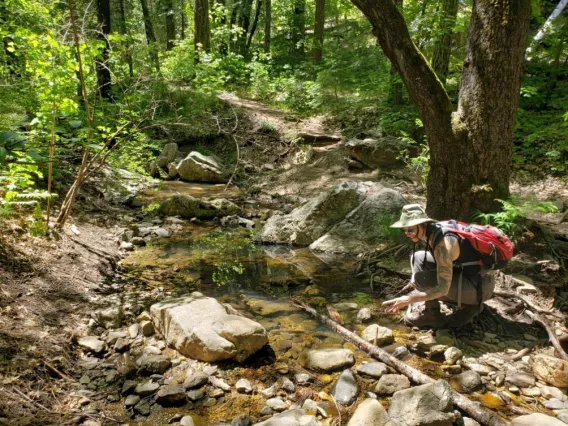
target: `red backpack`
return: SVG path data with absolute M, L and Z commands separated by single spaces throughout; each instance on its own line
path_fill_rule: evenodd
M 466 239 L 471 243 L 472 247 L 481 254 L 481 262 L 486 268 L 493 269 L 500 269 L 504 268 L 512 257 L 514 248 L 512 243 L 509 238 L 496 227 L 489 225 L 468 224 L 454 220 L 436 222 L 446 231 L 455 234 L 462 238 Z

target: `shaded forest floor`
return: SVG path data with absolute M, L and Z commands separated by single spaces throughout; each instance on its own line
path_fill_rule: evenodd
M 119 251 L 118 221 L 126 215 L 142 221 L 143 211 L 120 205 L 112 205 L 96 199 L 97 193 L 86 187 L 84 196 L 75 209 L 74 218 L 64 230 L 48 239 L 29 236 L 20 220 L 8 220 L 0 222 L 0 424 L 20 425 L 63 424 L 89 418 L 103 420 L 99 414 L 82 410 L 83 398 L 76 365 L 79 359 L 76 338 L 96 301 L 118 290 L 112 287 L 112 277 L 118 273 L 117 266 L 123 253 Z M 330 186 L 347 180 L 374 181 L 379 180 L 401 191 L 410 202 L 425 202 L 424 190 L 418 178 L 407 170 L 390 171 L 350 170 L 345 164 L 340 132 L 332 126 L 328 127 L 328 117 L 314 117 L 308 120 L 299 120 L 255 102 L 241 100 L 224 93 L 223 99 L 244 111 L 246 118 L 235 131 L 235 137 L 240 149 L 237 183 L 255 197 L 277 200 L 280 207 L 294 207 Z M 527 185 L 512 184 L 511 191 L 547 200 L 560 200 L 568 204 L 568 189 L 562 180 L 550 178 Z M 542 302 L 552 307 L 564 284 L 565 277 L 557 270 L 551 275 L 538 266 L 538 271 L 529 268 L 522 273 L 548 276 L 551 284 Z M 526 256 L 531 258 L 523 265 L 538 265 L 539 261 L 554 258 L 554 253 L 543 252 L 543 246 L 537 237 L 527 239 Z M 554 234 L 568 236 L 568 222 L 558 223 L 563 213 L 531 216 Z M 70 227 L 75 224 L 78 232 Z

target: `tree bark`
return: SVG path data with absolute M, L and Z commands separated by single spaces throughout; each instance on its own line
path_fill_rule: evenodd
M 198 56 L 197 52 L 201 50 L 205 52 L 210 52 L 210 42 L 209 9 L 208 0 L 195 0 L 194 15 L 194 35 L 196 56 L 196 60 L 198 60 Z
M 169 50 L 173 49 L 175 40 L 175 17 L 173 4 L 173 0 L 163 0 L 163 4 L 165 17 L 166 33 L 166 48 L 169 52 Z
M 126 22 L 126 18 L 124 0 L 119 0 L 119 10 L 120 14 L 119 27 L 119 31 L 122 36 L 128 37 Z M 132 53 L 130 49 L 131 48 L 129 40 L 127 38 L 125 45 L 126 50 L 125 54 L 125 58 L 127 62 L 129 70 L 129 75 L 131 78 L 134 76 L 133 69 Z
M 185 39 L 185 31 L 187 26 L 185 8 L 185 0 L 181 0 L 181 26 L 180 39 L 183 40 Z
M 403 105 L 403 84 L 396 69 L 393 64 L 391 64 L 390 75 L 390 100 L 393 105 Z M 402 14 L 403 0 L 394 0 L 396 6 Z
M 246 45 L 247 37 L 249 30 L 251 19 L 252 8 L 253 0 L 241 0 L 239 11 L 238 20 L 237 24 L 241 29 L 237 42 L 237 48 L 238 52 L 244 56 L 246 53 Z
M 248 40 L 246 46 L 246 51 L 247 55 L 258 25 L 258 22 L 262 5 L 262 0 L 257 0 L 257 6 L 255 11 L 255 15 L 253 21 L 248 38 Z
M 439 29 L 439 34 L 434 45 L 432 60 L 432 66 L 442 84 L 445 84 L 449 67 L 453 29 L 456 22 L 459 2 L 456 0 L 443 0 L 442 7 L 441 5 L 442 11 L 440 16 Z
M 96 71 L 98 87 L 98 91 L 101 97 L 112 101 L 111 88 L 111 75 L 108 62 L 109 58 L 109 53 L 110 47 L 108 37 L 111 31 L 111 17 L 110 0 L 96 0 L 97 12 L 97 19 L 99 28 L 97 32 L 97 39 L 101 40 L 104 44 L 101 60 L 96 59 Z
M 145 31 L 148 47 L 150 51 L 150 54 L 154 62 L 157 72 L 160 73 L 160 68 L 158 52 L 156 50 L 156 39 L 152 23 L 148 6 L 147 0 L 140 0 L 142 9 Z
M 305 10 L 306 0 L 295 0 L 294 3 L 293 19 L 292 24 L 292 44 L 293 42 L 292 51 L 293 55 L 299 58 L 303 58 L 305 51 L 304 45 L 305 29 Z
M 437 219 L 451 218 L 469 220 L 473 210 L 489 211 L 496 210 L 495 198 L 508 198 L 514 121 L 519 100 L 522 71 L 531 11 L 531 0 L 496 0 L 492 2 L 474 1 L 467 50 L 457 112 L 452 115 L 452 104 L 440 81 L 424 57 L 412 42 L 402 16 L 391 0 L 351 0 L 370 21 L 383 51 L 399 72 L 412 100 L 417 106 L 430 146 L 430 170 L 427 182 L 427 208 L 430 216 Z
M 272 11 L 271 0 L 265 0 L 265 20 L 264 43 L 264 51 L 266 54 L 270 54 L 271 48 L 271 37 Z
M 315 11 L 314 39 L 314 46 L 312 52 L 313 61 L 317 63 L 321 62 L 323 54 L 324 35 L 325 19 L 325 0 L 316 0 Z

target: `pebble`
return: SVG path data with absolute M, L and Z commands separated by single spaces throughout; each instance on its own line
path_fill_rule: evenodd
M 209 380 L 209 376 L 202 372 L 197 372 L 195 373 L 190 373 L 187 377 L 183 384 L 185 389 L 193 389 L 202 387 L 207 384 Z
M 135 387 L 134 393 L 141 396 L 142 397 L 150 395 L 157 391 L 159 389 L 160 385 L 151 381 L 139 384 Z
M 250 381 L 246 379 L 241 379 L 236 382 L 235 386 L 237 391 L 241 393 L 251 393 L 253 389 L 252 388 Z
M 445 360 L 446 364 L 450 365 L 454 365 L 457 361 L 463 357 L 463 354 L 461 350 L 455 347 L 450 347 L 445 350 L 444 355 Z
M 214 388 L 209 391 L 208 396 L 214 398 L 218 398 L 223 396 L 224 395 L 224 391 L 223 390 L 218 388 Z
M 205 396 L 205 393 L 203 389 L 197 389 L 195 390 L 191 390 L 186 392 L 186 394 L 189 400 L 192 401 L 197 401 L 201 399 Z
M 211 407 L 215 405 L 216 405 L 217 401 L 215 398 L 209 397 L 203 402 L 203 406 L 206 407 Z
M 134 410 L 139 414 L 144 416 L 148 416 L 150 413 L 150 406 L 148 401 L 144 399 L 142 399 L 134 406 Z
M 224 380 L 216 377 L 210 376 L 208 377 L 209 381 L 212 385 L 221 389 L 226 392 L 230 392 L 231 388 Z
M 155 333 L 155 329 L 153 323 L 150 321 L 145 320 L 145 321 L 140 322 L 140 328 L 142 333 L 145 337 L 149 337 L 153 335 Z
M 137 337 L 139 332 L 139 324 L 137 323 L 135 323 L 128 327 L 128 332 L 131 338 L 133 339 Z
M 554 410 L 559 410 L 568 409 L 568 402 L 566 401 L 561 401 L 555 398 L 551 398 L 553 399 L 545 400 L 542 404 L 543 406 L 549 409 Z
M 309 374 L 303 373 L 299 373 L 295 375 L 295 379 L 296 383 L 297 384 L 301 386 L 304 385 L 309 385 L 313 380 L 313 379 Z
M 194 422 L 191 416 L 185 416 L 181 418 L 180 422 L 180 426 L 194 426 Z
M 125 406 L 128 407 L 135 406 L 140 400 L 141 399 L 140 396 L 136 395 L 129 395 L 125 400 Z
M 260 412 L 259 414 L 261 417 L 264 416 L 272 415 L 274 411 L 271 407 L 267 405 L 268 406 L 263 407 Z
M 360 375 L 367 376 L 378 379 L 383 375 L 387 373 L 388 369 L 385 363 L 379 362 L 370 362 L 372 363 L 367 363 L 359 365 L 356 369 L 356 372 Z
M 474 392 L 482 386 L 481 376 L 475 371 L 469 370 L 451 378 L 450 380 L 450 384 L 453 388 L 459 392 L 468 393 Z
M 293 382 L 289 379 L 288 378 L 284 378 L 282 382 L 282 386 L 281 387 L 285 392 L 290 393 L 294 393 L 295 391 L 295 386 Z
M 87 336 L 79 339 L 78 342 L 79 346 L 92 352 L 96 354 L 100 354 L 106 350 L 106 344 L 96 336 Z
M 288 408 L 288 404 L 280 399 L 281 398 L 271 398 L 266 401 L 266 405 L 275 411 L 280 412 L 284 411 Z

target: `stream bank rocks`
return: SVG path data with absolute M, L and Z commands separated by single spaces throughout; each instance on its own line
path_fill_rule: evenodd
M 195 151 L 192 151 L 185 159 L 181 160 L 177 166 L 177 172 L 181 180 L 195 182 L 222 183 L 228 182 L 228 174 L 219 160 L 211 156 L 206 156 Z
M 195 292 L 191 296 L 175 299 L 171 299 L 151 306 L 150 310 L 154 324 L 170 345 L 183 355 L 191 358 L 208 362 L 231 359 L 241 362 L 256 352 L 268 343 L 267 331 L 258 323 L 242 316 L 229 313 L 226 307 L 213 298 L 205 297 L 199 293 Z
M 384 236 L 385 230 L 406 202 L 403 196 L 397 191 L 372 182 L 343 182 L 285 215 L 277 214 L 268 219 L 257 238 L 262 242 L 276 244 L 292 244 L 302 246 L 309 245 L 312 250 L 327 252 L 348 253 L 359 253 L 369 249 L 378 240 Z

